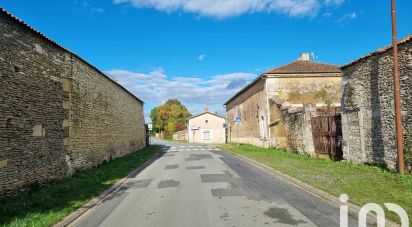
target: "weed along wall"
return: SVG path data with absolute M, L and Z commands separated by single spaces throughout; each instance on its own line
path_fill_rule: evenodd
M 69 176 L 77 170 L 87 169 L 109 160 L 122 156 L 145 146 L 145 132 L 143 110 L 143 102 L 106 76 L 97 69 L 76 55 L 60 46 L 14 17 L 0 9 L 0 198 L 25 189 L 34 184 L 42 184 Z
M 343 137 L 343 154 L 345 159 L 355 162 L 381 164 L 388 166 L 390 168 L 396 168 L 397 156 L 395 130 L 393 89 L 393 67 L 392 48 L 387 47 L 377 51 L 353 62 L 343 67 L 342 70 L 344 75 L 343 80 L 342 115 Z M 408 147 L 408 138 L 407 134 L 412 130 L 412 107 L 411 103 L 412 97 L 412 36 L 410 36 L 399 43 L 399 63 L 401 86 L 401 95 L 402 107 L 403 127 L 405 135 L 405 147 Z M 411 157 L 409 149 L 404 156 Z

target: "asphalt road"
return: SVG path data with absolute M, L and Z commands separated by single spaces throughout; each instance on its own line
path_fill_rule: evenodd
M 180 227 L 191 226 L 189 227 L 248 226 L 339 226 L 339 209 L 291 184 L 287 183 L 224 151 L 203 145 L 168 142 L 159 140 L 154 142 L 162 145 L 163 155 L 134 178 L 131 178 L 111 196 L 106 199 L 102 204 L 74 223 L 77 226 L 116 226 L 120 227 L 127 226 Z M 350 226 L 357 226 L 356 221 L 350 218 Z

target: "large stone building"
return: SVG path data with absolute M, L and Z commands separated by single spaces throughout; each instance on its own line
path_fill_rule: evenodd
M 282 109 L 302 109 L 305 104 L 313 103 L 320 108 L 327 106 L 332 106 L 339 107 L 341 94 L 340 90 L 341 84 L 341 72 L 339 67 L 334 65 L 320 63 L 310 60 L 309 54 L 302 54 L 299 59 L 283 66 L 265 72 L 231 98 L 225 104 L 227 113 L 229 141 L 236 142 L 238 136 L 241 143 L 246 143 L 266 147 L 290 148 L 289 131 L 285 124 Z M 242 121 L 240 125 L 236 125 L 234 121 L 235 116 L 240 116 Z M 237 128 L 238 127 L 239 134 L 237 137 Z
M 392 45 L 388 47 L 378 50 L 342 67 L 343 77 L 342 117 L 343 133 L 343 157 L 351 162 L 382 164 L 392 168 L 396 168 L 397 157 L 394 114 L 393 63 L 393 52 Z M 399 65 L 400 73 L 403 127 L 405 135 L 405 145 L 407 158 L 411 159 L 412 127 L 412 107 L 411 103 L 412 97 L 412 35 L 399 42 Z
M 80 57 L 64 48 L 0 8 L 0 197 L 23 189 L 32 184 L 41 184 L 66 177 L 78 170 L 86 169 L 145 147 L 145 129 L 143 113 L 143 102 Z

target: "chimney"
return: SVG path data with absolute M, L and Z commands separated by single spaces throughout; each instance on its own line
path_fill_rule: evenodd
M 308 53 L 301 53 L 299 60 L 304 61 L 310 61 L 310 54 Z
M 208 106 L 206 105 L 204 109 L 204 112 L 209 112 Z

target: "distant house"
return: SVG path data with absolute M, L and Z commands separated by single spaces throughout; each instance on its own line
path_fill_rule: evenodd
M 390 168 L 396 168 L 397 162 L 396 137 L 395 135 L 393 69 L 393 50 L 392 45 L 369 54 L 342 67 L 343 77 L 342 115 L 343 137 L 343 157 L 350 161 L 360 163 L 370 163 L 384 165 Z M 404 134 L 405 142 L 405 157 L 412 157 L 412 107 L 411 103 L 412 97 L 412 34 L 402 40 L 398 43 L 399 55 L 399 72 L 401 84 L 401 102 Z
M 190 143 L 203 143 L 208 144 L 225 143 L 226 139 L 225 126 L 226 121 L 225 117 L 223 117 L 215 113 L 209 112 L 207 107 L 204 112 L 200 114 L 191 117 L 188 121 L 188 137 Z
M 188 139 L 188 131 L 189 130 L 186 129 L 173 133 L 173 137 L 172 135 L 173 140 L 178 141 L 187 141 Z
M 267 147 L 290 148 L 289 133 L 283 119 L 282 109 L 302 109 L 304 105 L 311 103 L 320 108 L 333 107 L 339 107 L 341 95 L 341 71 L 339 66 L 329 64 L 325 64 L 312 61 L 309 54 L 302 54 L 299 59 L 277 68 L 268 71 L 262 74 L 231 98 L 225 104 L 227 113 L 228 129 L 228 140 L 235 142 L 238 136 L 241 143 L 253 144 L 259 146 Z M 234 122 L 235 116 L 240 116 L 241 120 L 241 124 L 237 126 Z

